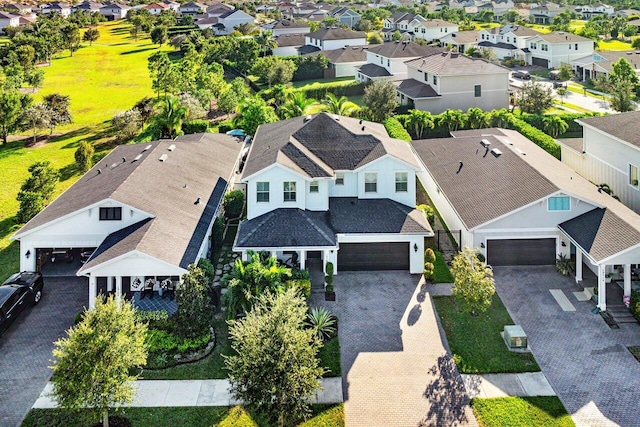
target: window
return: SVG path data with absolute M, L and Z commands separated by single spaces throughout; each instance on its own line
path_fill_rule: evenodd
M 576 42 L 575 47 L 576 52 L 578 49 L 578 45 Z
M 406 172 L 396 172 L 395 175 L 395 191 L 398 192 L 407 192 L 408 190 L 408 173 Z
M 537 50 L 537 44 L 535 43 L 531 43 L 531 49 L 535 50 L 536 48 Z
M 287 202 L 295 202 L 296 200 L 296 182 L 284 182 L 284 201 Z
M 122 214 L 122 207 L 101 207 L 99 211 L 99 221 L 108 221 L 121 220 Z
M 437 81 L 437 76 L 434 75 L 433 78 L 433 84 L 436 85 L 437 85 L 438 79 Z
M 269 182 L 257 182 L 256 186 L 256 201 L 259 202 L 269 202 Z
M 424 78 L 425 82 L 428 82 L 428 74 L 426 71 L 424 74 Z
M 387 62 L 387 66 L 390 66 L 390 61 L 388 58 Z
M 639 188 L 639 170 L 638 166 L 632 165 L 630 163 L 629 168 L 629 185 L 630 185 L 637 189 Z
M 319 193 L 319 183 L 316 181 L 312 181 L 310 184 L 309 189 L 310 193 Z
M 365 173 L 365 193 L 373 193 L 377 192 L 377 173 L 373 172 L 368 172 L 370 173 Z
M 474 96 L 477 97 L 481 97 L 481 85 L 475 85 L 474 88 Z
M 344 173 L 342 172 L 336 172 L 336 179 L 335 184 L 338 185 L 344 185 Z
M 548 45 L 546 44 L 541 44 L 541 50 L 544 51 L 548 51 Z
M 548 200 L 548 211 L 570 211 L 570 196 L 559 196 L 557 197 L 550 197 Z

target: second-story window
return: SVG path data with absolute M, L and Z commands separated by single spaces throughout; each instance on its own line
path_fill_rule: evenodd
M 424 78 L 425 82 L 428 82 L 428 74 L 426 71 L 424 74 Z
M 408 173 L 406 172 L 396 172 L 395 175 L 395 191 L 398 192 L 407 192 L 408 190 Z
M 256 185 L 256 201 L 259 202 L 269 202 L 269 182 L 257 182 Z
M 284 182 L 284 201 L 287 202 L 295 202 L 296 200 L 296 182 L 294 181 L 292 182 Z
M 481 97 L 481 85 L 475 85 L 474 88 L 474 97 Z
M 99 221 L 118 221 L 122 219 L 122 207 L 101 207 L 99 210 Z
M 436 85 L 437 85 L 438 81 L 437 76 L 434 75 L 433 78 L 433 84 Z
M 365 193 L 373 193 L 377 192 L 377 173 L 375 172 L 368 172 L 366 173 L 365 174 Z
M 309 189 L 310 193 L 318 193 L 319 191 L 319 185 L 318 181 L 312 181 L 309 186 Z
M 335 185 L 344 185 L 344 173 L 342 172 L 337 172 L 336 174 L 336 178 Z

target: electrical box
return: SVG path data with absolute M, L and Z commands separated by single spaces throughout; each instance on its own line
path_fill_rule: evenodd
M 510 348 L 518 349 L 522 349 L 527 348 L 527 337 L 520 325 L 508 325 L 504 327 L 504 337 L 505 341 Z

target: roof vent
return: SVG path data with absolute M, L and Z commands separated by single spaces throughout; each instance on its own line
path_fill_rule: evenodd
M 201 199 L 199 196 L 194 203 L 194 205 L 196 205 L 200 204 L 201 200 Z
M 365 131 L 365 126 L 362 126 L 361 130 L 364 131 Z
M 124 157 L 122 157 L 122 163 L 125 163 L 126 162 L 126 158 Z
M 102 173 L 102 170 L 101 169 L 97 169 L 97 173 L 100 174 Z
M 303 120 L 304 124 L 305 123 L 311 120 L 312 118 L 312 116 L 311 115 L 307 115 Z
M 482 138 L 481 143 L 484 147 L 489 147 L 491 145 L 490 141 L 487 140 L 487 139 L 483 139 Z
M 143 150 L 144 151 L 142 152 L 147 151 L 152 148 L 152 145 L 150 144 L 146 146 Z
M 140 160 L 142 158 L 142 154 L 138 154 L 133 160 L 133 162 Z
M 519 148 L 515 148 L 515 149 L 518 153 L 522 155 L 526 155 L 526 152 L 525 152 Z
M 172 151 L 175 150 L 176 147 L 175 144 L 171 144 L 168 148 L 168 151 Z
M 333 115 L 334 120 L 339 121 L 339 116 L 337 115 Z
M 463 162 L 461 161 L 459 161 L 459 167 L 456 173 L 457 174 L 459 174 L 461 170 L 463 167 Z
M 498 157 L 503 154 L 502 153 L 499 149 L 495 148 L 491 150 L 492 154 L 496 157 Z
M 168 156 L 167 154 L 163 154 L 159 157 L 159 161 L 164 162 L 166 159 L 167 161 Z
M 363 121 L 361 118 L 359 121 L 359 124 L 362 124 L 363 122 Z

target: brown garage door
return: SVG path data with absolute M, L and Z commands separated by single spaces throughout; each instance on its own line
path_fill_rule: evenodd
M 532 58 L 532 65 L 536 65 L 541 66 L 545 68 L 548 68 L 548 61 L 547 59 L 539 58 L 534 58 L 536 57 Z
M 487 240 L 487 263 L 493 266 L 524 265 L 546 265 L 555 264 L 556 250 L 556 239 L 511 239 L 509 240 Z
M 385 270 L 409 270 L 409 244 L 405 242 L 403 243 L 342 243 L 338 252 L 338 271 Z

